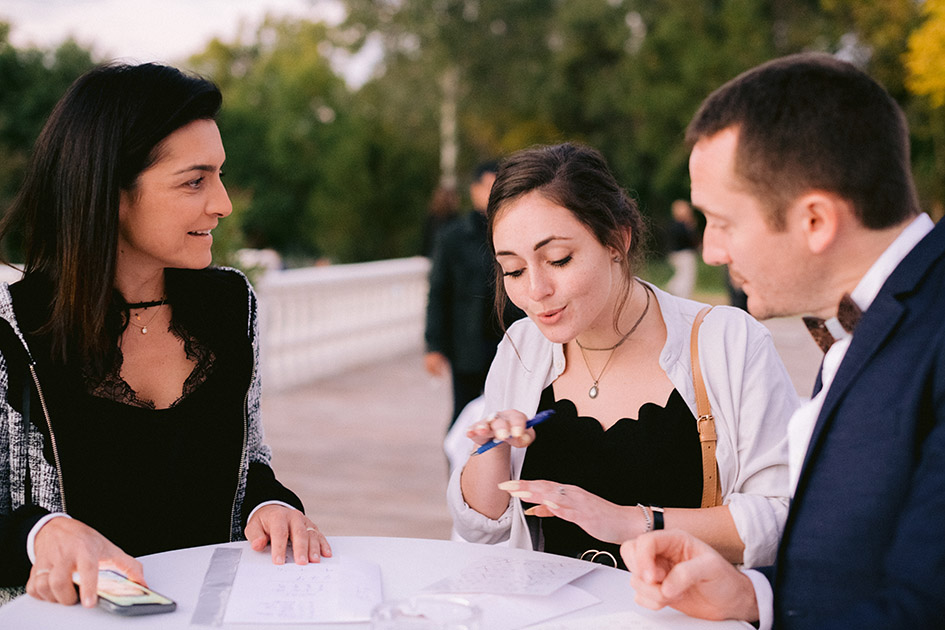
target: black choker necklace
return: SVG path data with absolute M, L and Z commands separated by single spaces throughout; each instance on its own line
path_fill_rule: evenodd
M 148 308 L 156 306 L 160 306 L 166 302 L 166 298 L 161 298 L 163 299 L 144 302 L 127 303 L 128 309 L 139 309 Z

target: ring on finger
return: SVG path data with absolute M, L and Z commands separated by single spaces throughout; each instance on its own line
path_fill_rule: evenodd
M 51 569 L 47 568 L 43 568 L 45 569 L 38 569 L 35 571 L 35 575 L 38 576 L 47 574 L 51 573 Z
M 317 528 L 313 527 L 307 527 L 305 531 L 308 532 L 316 532 L 318 531 Z

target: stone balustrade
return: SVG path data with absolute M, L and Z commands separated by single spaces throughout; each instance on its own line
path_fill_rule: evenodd
M 280 391 L 372 362 L 387 360 L 422 348 L 428 284 L 429 261 L 423 256 L 355 264 L 305 268 L 267 273 L 255 282 L 260 301 L 263 380 L 266 391 Z

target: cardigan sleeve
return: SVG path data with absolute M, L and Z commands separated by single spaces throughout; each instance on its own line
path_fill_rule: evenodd
M 49 512 L 45 508 L 31 504 L 19 507 L 11 513 L 0 514 L 0 586 L 21 586 L 26 584 L 32 566 L 27 554 L 27 539 L 30 531 L 37 522 Z
M 256 506 L 268 501 L 280 501 L 294 507 L 299 510 L 304 512 L 304 507 L 298 496 L 278 481 L 273 471 L 268 465 L 253 461 L 249 466 L 247 482 L 246 495 L 243 504 L 241 519 L 241 526 L 245 529 L 249 515 Z
M 21 586 L 27 582 L 31 564 L 27 556 L 26 543 L 29 531 L 40 518 L 47 513 L 43 508 L 32 505 L 23 506 L 14 510 L 11 483 L 11 469 L 10 460 L 14 456 L 10 433 L 16 430 L 10 423 L 20 426 L 21 418 L 11 416 L 10 409 L 7 403 L 8 371 L 6 358 L 0 352 L 0 586 Z
M 259 367 L 259 337 L 256 295 L 247 280 L 250 318 L 248 333 L 252 341 L 253 353 L 253 367 L 251 384 L 247 393 L 246 410 L 246 438 L 247 442 L 245 494 L 242 503 L 240 518 L 240 530 L 245 529 L 248 516 L 257 505 L 266 501 L 278 500 L 291 505 L 304 512 L 304 507 L 298 496 L 278 481 L 270 465 L 271 459 L 271 449 L 265 442 L 261 414 L 261 377 Z
M 512 324 L 499 344 L 485 383 L 483 416 L 497 411 L 515 409 L 531 416 L 537 408 L 541 392 L 555 376 L 553 363 L 554 347 L 529 319 L 521 319 Z M 520 500 L 510 498 L 508 509 L 497 519 L 491 519 L 471 508 L 464 501 L 460 482 L 465 462 L 461 462 L 453 472 L 447 490 L 447 501 L 453 518 L 455 531 L 467 541 L 493 544 L 510 540 L 513 547 L 526 546 L 527 538 Z M 518 478 L 526 449 L 513 448 L 510 463 L 510 479 Z
M 512 509 L 512 502 L 499 519 L 491 519 L 470 507 L 464 500 L 460 481 L 467 461 L 459 462 L 451 474 L 447 489 L 447 501 L 453 520 L 455 532 L 466 541 L 479 543 L 494 544 L 507 540 L 511 529 Z M 484 391 L 485 406 L 483 411 L 485 416 L 501 409 L 504 401 L 510 355 L 514 349 L 507 336 L 498 345 L 496 354 L 487 376 Z
M 263 441 L 264 435 L 261 416 L 261 378 L 259 360 L 259 337 L 256 296 L 252 288 L 248 287 L 249 294 L 250 322 L 249 334 L 252 342 L 253 356 L 253 363 L 252 378 L 247 395 L 246 408 L 247 418 L 247 448 L 248 462 L 269 465 L 271 458 L 271 449 Z

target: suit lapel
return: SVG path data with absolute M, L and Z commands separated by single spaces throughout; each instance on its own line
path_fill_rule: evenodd
M 904 315 L 905 309 L 902 304 L 888 293 L 881 292 L 864 315 L 857 327 L 850 346 L 839 367 L 836 375 L 828 391 L 811 436 L 794 495 L 795 501 L 804 493 L 810 469 L 809 463 L 817 451 L 820 442 L 834 420 L 833 412 L 855 382 L 859 374 L 888 337 L 895 332 L 898 323 Z
M 828 391 L 809 443 L 802 470 L 794 496 L 800 495 L 806 483 L 808 463 L 832 420 L 833 412 L 863 369 L 890 335 L 895 332 L 906 311 L 903 300 L 915 291 L 930 267 L 945 254 L 945 222 L 939 222 L 931 232 L 922 239 L 894 270 L 858 324 L 849 348 Z
M 808 450 L 808 458 L 825 428 L 826 422 L 847 391 L 855 382 L 860 372 L 872 358 L 880 346 L 896 329 L 897 325 L 904 316 L 905 309 L 899 301 L 887 293 L 880 292 L 857 327 L 850 345 L 839 367 L 836 375 L 829 389 L 813 432 Z

